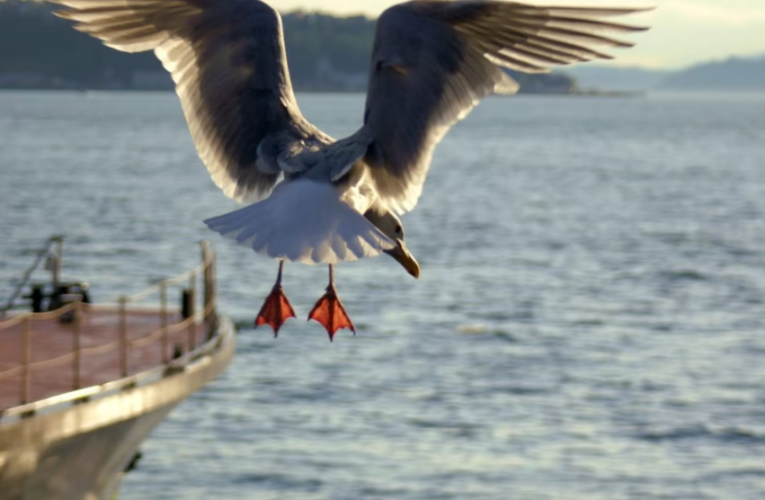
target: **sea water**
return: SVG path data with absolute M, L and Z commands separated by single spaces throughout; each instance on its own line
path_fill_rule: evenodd
M 341 332 L 332 344 L 319 325 L 303 320 L 326 286 L 327 268 L 287 264 L 283 285 L 301 319 L 289 321 L 276 341 L 268 329 L 252 330 L 252 322 L 275 277 L 277 264 L 208 231 L 201 220 L 237 208 L 211 183 L 189 136 L 176 97 L 170 93 L 0 93 L 0 300 L 8 295 L 44 239 L 53 234 L 65 234 L 65 277 L 89 280 L 95 301 L 109 301 L 192 267 L 199 259 L 198 240 L 210 239 L 218 253 L 220 309 L 240 326 L 236 362 L 221 378 L 179 406 L 142 447 L 143 459 L 125 481 L 120 500 L 230 499 L 245 500 L 562 500 L 681 499 L 760 500 L 765 497 L 765 100 L 762 95 L 651 95 L 640 98 L 517 97 L 489 99 L 448 135 L 438 148 L 420 204 L 404 221 L 408 245 L 422 265 L 422 278 L 414 280 L 388 256 L 337 267 L 337 287 L 359 335 Z M 305 116 L 337 138 L 354 131 L 363 118 L 363 95 L 298 95 Z

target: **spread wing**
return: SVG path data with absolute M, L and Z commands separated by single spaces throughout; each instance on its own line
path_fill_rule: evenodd
M 368 146 L 366 157 L 380 195 L 389 206 L 400 213 L 413 209 L 421 193 L 434 148 L 452 126 L 467 115 L 483 98 L 492 93 L 514 93 L 519 87 L 501 68 L 533 73 L 549 71 L 549 67 L 612 57 L 598 50 L 602 47 L 629 47 L 633 44 L 610 37 L 609 33 L 627 33 L 646 29 L 612 22 L 607 18 L 637 12 L 646 9 L 554 7 L 540 7 L 515 2 L 426 0 L 397 5 L 384 12 L 378 21 L 372 58 L 363 132 Z
M 77 22 L 76 28 L 101 40 L 108 46 L 126 52 L 154 51 L 174 80 L 187 122 L 198 152 L 214 181 L 228 196 L 241 201 L 256 201 L 267 196 L 279 178 L 279 169 L 262 163 L 258 170 L 259 148 L 263 139 L 273 134 L 286 133 L 300 140 L 311 135 L 316 131 L 301 115 L 293 93 L 286 60 L 280 15 L 273 9 L 258 0 L 51 0 L 69 8 L 56 15 Z

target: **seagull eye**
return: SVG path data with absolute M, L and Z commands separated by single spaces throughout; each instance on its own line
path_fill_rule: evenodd
M 395 233 L 397 234 L 401 234 L 402 232 L 402 227 L 401 225 L 397 225 L 395 228 Z

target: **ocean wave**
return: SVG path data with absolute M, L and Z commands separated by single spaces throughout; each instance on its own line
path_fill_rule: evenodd
M 752 466 L 754 467 L 741 467 L 718 471 L 712 473 L 705 476 L 704 479 L 711 480 L 715 482 L 727 479 L 732 479 L 753 478 L 757 479 L 761 478 L 765 478 L 765 468 Z
M 698 270 L 688 269 L 680 269 L 676 270 L 664 270 L 659 272 L 659 277 L 664 280 L 672 282 L 684 281 L 708 281 L 713 278 L 709 275 Z
M 479 324 L 467 324 L 465 325 L 461 325 L 456 328 L 456 333 L 463 335 L 487 335 L 510 343 L 514 343 L 518 342 L 517 338 L 510 332 L 490 326 Z
M 268 474 L 250 473 L 235 478 L 234 482 L 240 484 L 263 484 L 280 489 L 304 489 L 313 490 L 321 487 L 324 483 L 320 478 L 301 478 L 284 474 L 272 473 Z
M 642 440 L 655 442 L 685 440 L 702 439 L 711 439 L 723 442 L 740 442 L 760 444 L 765 444 L 765 430 L 758 430 L 741 427 L 716 427 L 704 425 L 694 425 L 664 429 L 658 429 L 648 430 L 638 433 L 635 437 Z

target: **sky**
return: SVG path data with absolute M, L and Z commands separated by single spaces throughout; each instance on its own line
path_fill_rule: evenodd
M 725 59 L 731 56 L 765 55 L 765 0 L 637 0 L 633 1 L 615 0 L 550 0 L 529 2 L 540 4 L 573 4 L 591 6 L 658 6 L 655 12 L 634 17 L 634 24 L 651 25 L 651 31 L 629 37 L 639 45 L 627 51 L 617 50 L 612 53 L 618 57 L 612 64 L 624 66 L 640 66 L 656 69 L 673 69 L 685 67 L 701 62 Z M 363 14 L 375 16 L 387 7 L 399 2 L 390 0 L 265 0 L 282 12 L 300 8 L 313 11 L 317 10 L 335 14 Z

